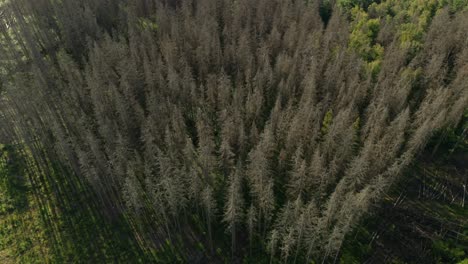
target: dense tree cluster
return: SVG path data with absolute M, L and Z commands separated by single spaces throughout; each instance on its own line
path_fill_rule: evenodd
M 64 169 L 89 182 L 111 215 L 124 214 L 135 221 L 134 230 L 146 245 L 162 247 L 166 239 L 173 240 L 176 235 L 187 237 L 197 229 L 197 218 L 207 233 L 196 232 L 196 238 L 205 242 L 212 252 L 216 230 L 224 229 L 231 240 L 233 256 L 251 250 L 252 243 L 264 241 L 263 249 L 287 262 L 316 259 L 334 259 L 338 254 L 344 238 L 362 216 L 412 161 L 434 132 L 458 123 L 468 104 L 468 40 L 466 36 L 467 12 L 453 13 L 448 7 L 434 11 L 426 23 L 427 33 L 418 37 L 418 46 L 404 44 L 407 40 L 397 21 L 380 9 L 363 17 L 360 8 L 353 9 L 351 23 L 347 13 L 332 2 L 289 0 L 196 0 L 142 0 L 134 1 L 86 0 L 82 1 L 16 0 L 1 5 L 0 50 L 5 56 L 0 63 L 1 93 L 1 132 L 7 137 L 28 145 L 38 167 L 47 172 L 52 160 L 59 160 Z

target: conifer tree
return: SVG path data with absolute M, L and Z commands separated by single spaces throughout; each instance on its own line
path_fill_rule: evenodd
M 234 256 L 236 249 L 236 234 L 242 221 L 244 213 L 244 202 L 242 190 L 242 164 L 238 163 L 234 172 L 231 173 L 229 181 L 227 201 L 226 201 L 224 213 L 224 220 L 228 225 L 228 229 L 231 233 L 231 239 L 232 247 L 231 245 L 232 256 Z

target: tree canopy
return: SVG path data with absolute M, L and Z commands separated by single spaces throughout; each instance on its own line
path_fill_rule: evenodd
M 372 1 L 168 0 L 82 0 L 18 0 L 2 2 L 0 14 L 0 93 L 1 133 L 12 141 L 27 145 L 38 167 L 47 173 L 53 160 L 59 162 L 64 171 L 90 183 L 111 218 L 121 214 L 134 220 L 133 231 L 145 246 L 163 248 L 166 240 L 194 248 L 199 240 L 214 254 L 213 243 L 226 236 L 231 238 L 233 259 L 252 250 L 252 241 L 256 241 L 260 248 L 285 262 L 333 260 L 339 254 L 344 238 L 414 160 L 435 132 L 458 125 L 468 104 L 468 48 L 466 36 L 468 14 L 461 1 L 429 1 L 425 5 L 412 1 Z M 177 243 L 177 237 L 190 238 Z

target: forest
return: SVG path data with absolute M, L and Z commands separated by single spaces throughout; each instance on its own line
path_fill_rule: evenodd
M 468 180 L 468 0 L 24 0 L 0 0 L 0 263 L 434 263 L 468 263 L 468 211 L 465 205 Z

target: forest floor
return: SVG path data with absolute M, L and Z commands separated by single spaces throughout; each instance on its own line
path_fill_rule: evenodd
M 97 211 L 95 200 L 84 188 L 78 188 L 79 196 L 67 186 L 52 185 L 60 182 L 59 178 L 52 178 L 48 180 L 38 177 L 38 172 L 33 172 L 33 176 L 24 169 L 25 163 L 12 148 L 0 145 L 0 263 L 4 264 L 13 263 L 123 263 L 130 260 L 134 263 L 143 261 L 141 253 L 134 239 L 125 224 L 119 221 L 111 221 Z M 34 189 L 31 184 L 31 180 L 35 181 Z
M 373 213 L 363 220 L 353 233 L 349 235 L 343 251 L 341 262 L 346 263 L 466 263 L 468 259 L 468 205 L 464 199 L 467 194 L 466 189 L 462 186 L 468 181 L 466 152 L 460 152 L 443 159 L 435 159 L 433 155 L 423 156 L 411 171 L 396 184 Z
M 10 156 L 4 148 L 0 146 L 1 153 L 0 160 L 0 263 L 36 262 L 41 259 L 47 258 L 50 250 L 45 230 L 41 220 L 40 211 L 30 190 L 21 174 L 19 175 L 16 167 L 11 160 Z

